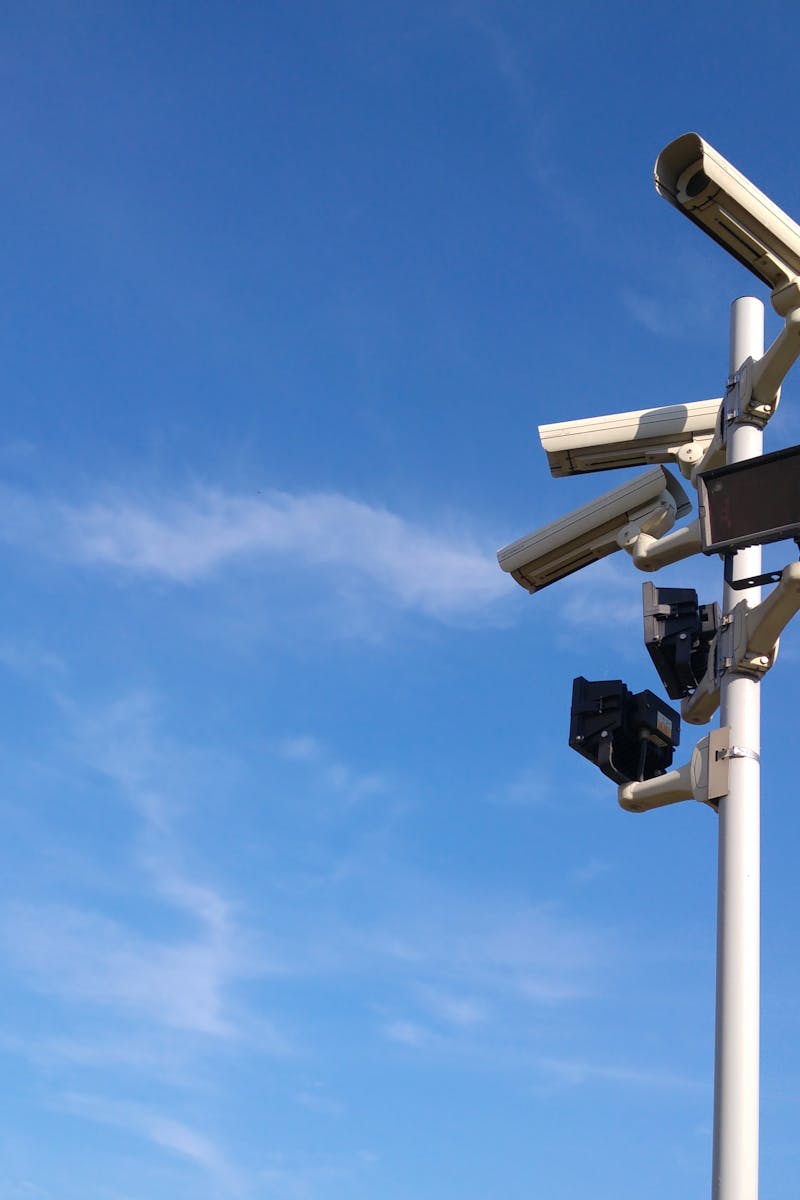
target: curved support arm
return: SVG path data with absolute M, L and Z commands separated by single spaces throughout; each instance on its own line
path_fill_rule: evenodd
M 784 327 L 757 362 L 750 358 L 743 364 L 735 383 L 722 402 L 719 423 L 712 439 L 699 462 L 687 460 L 680 464 L 683 473 L 697 488 L 697 477 L 700 473 L 725 464 L 727 423 L 735 415 L 746 415 L 763 427 L 778 408 L 782 382 L 800 354 L 800 281 L 796 280 L 783 289 L 782 307 L 775 305 L 776 309 L 785 319 Z M 777 296 L 773 292 L 773 304 Z
M 781 574 L 780 580 L 765 599 L 758 606 L 746 612 L 746 653 L 747 657 L 767 656 L 771 654 L 784 628 L 800 609 L 800 562 L 793 562 L 785 567 Z
M 727 760 L 729 756 L 729 740 L 730 730 L 727 726 L 711 732 L 699 740 L 693 750 L 690 761 L 679 768 L 649 780 L 628 782 L 618 788 L 618 804 L 627 811 L 638 813 L 692 799 L 717 809 L 717 800 L 727 793 L 728 785 Z
M 618 804 L 627 811 L 637 813 L 695 798 L 691 772 L 691 761 L 681 767 L 649 780 L 629 782 L 618 787 Z
M 708 667 L 704 676 L 693 693 L 681 701 L 681 717 L 684 722 L 695 725 L 704 725 L 711 721 L 720 704 L 720 683 L 716 667 L 718 634 L 710 649 Z
M 751 610 L 745 601 L 738 604 L 711 646 L 707 671 L 694 693 L 681 702 L 682 719 L 691 724 L 704 724 L 710 721 L 719 704 L 721 676 L 726 671 L 744 674 L 760 680 L 776 662 L 780 634 L 800 609 L 800 562 L 792 562 L 783 569 L 780 580 L 765 599 Z
M 800 354 L 800 308 L 796 308 L 786 314 L 784 327 L 771 344 L 764 354 L 751 368 L 751 385 L 752 393 L 751 404 L 768 408 L 772 412 L 777 405 L 782 382 Z
M 638 569 L 648 572 L 653 572 L 661 567 L 701 552 L 702 544 L 699 519 L 681 528 L 673 531 L 660 538 L 643 533 L 639 534 L 631 544 L 625 546 Z
M 698 488 L 697 476 L 704 472 L 726 464 L 727 456 L 724 434 L 718 430 L 714 435 L 701 460 L 691 468 L 689 479 L 693 487 Z M 723 411 L 723 420 L 725 419 Z

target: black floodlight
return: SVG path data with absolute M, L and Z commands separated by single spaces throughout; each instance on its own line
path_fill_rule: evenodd
M 705 674 L 708 662 L 709 650 L 719 625 L 719 606 L 715 603 L 699 606 L 696 590 L 686 588 L 660 588 L 647 581 L 643 586 L 644 639 L 647 649 L 669 697 L 673 699 L 681 699 L 691 694 Z
M 680 715 L 648 690 L 633 695 L 622 680 L 589 681 L 578 676 L 573 683 L 569 745 L 600 768 L 604 774 L 618 784 L 649 779 L 662 774 L 669 769 L 680 735 Z
M 704 554 L 727 553 L 743 547 L 800 537 L 800 446 L 795 446 L 704 472 L 698 476 L 698 503 Z

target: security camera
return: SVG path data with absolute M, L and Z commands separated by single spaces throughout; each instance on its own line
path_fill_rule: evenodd
M 655 185 L 658 192 L 708 234 L 776 293 L 797 281 L 800 271 L 800 227 L 714 149 L 695 133 L 688 133 L 671 142 L 660 154 L 655 165 Z M 784 316 L 787 311 L 774 293 L 773 304 Z M 797 288 L 790 288 L 792 296 L 797 296 Z
M 691 511 L 691 503 L 681 486 L 664 466 L 656 466 L 614 490 L 498 551 L 498 563 L 522 586 L 532 593 L 633 542 L 642 532 L 657 537 L 669 530 L 676 520 Z
M 722 401 L 718 398 L 685 404 L 631 411 L 598 417 L 541 425 L 538 430 L 542 446 L 546 453 L 552 475 L 556 477 L 662 462 L 677 461 L 689 469 L 701 460 L 714 434 Z

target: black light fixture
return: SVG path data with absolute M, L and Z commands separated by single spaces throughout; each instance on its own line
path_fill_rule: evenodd
M 718 629 L 720 617 L 718 603 L 699 605 L 697 591 L 689 588 L 661 588 L 647 581 L 643 586 L 644 642 L 668 696 L 674 700 L 691 695 L 705 674 L 711 645 Z
M 578 676 L 573 682 L 569 745 L 594 764 L 608 777 L 618 784 L 653 778 L 668 770 L 680 738 L 680 715 L 648 690 L 633 694 L 622 680 L 590 681 Z

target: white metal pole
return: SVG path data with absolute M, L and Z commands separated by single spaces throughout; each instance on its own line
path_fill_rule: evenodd
M 712 1200 L 758 1200 L 760 921 L 760 683 L 743 675 L 726 672 L 721 683 L 720 724 L 730 726 L 729 792 L 719 803 L 717 978 Z M 744 296 L 733 302 L 731 313 L 730 370 L 732 375 L 749 356 L 757 360 L 763 355 L 764 309 L 760 300 Z M 727 462 L 737 462 L 762 454 L 762 429 L 736 420 L 729 428 Z M 761 547 L 757 546 L 737 552 L 734 578 L 761 573 Z M 727 614 L 744 599 L 752 607 L 760 601 L 760 588 L 736 591 L 725 584 L 722 610 Z

